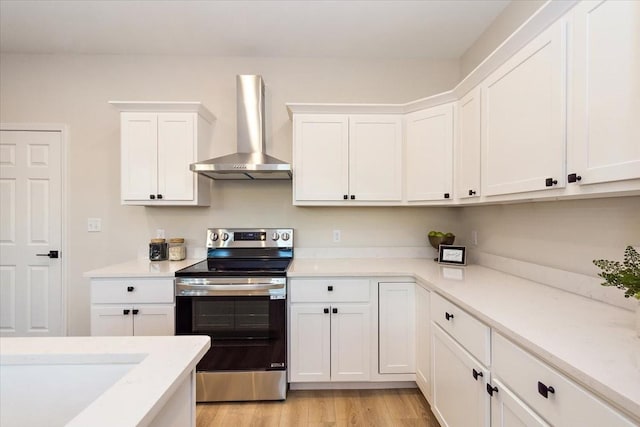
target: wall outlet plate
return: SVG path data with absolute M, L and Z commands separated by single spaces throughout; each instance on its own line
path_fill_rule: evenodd
M 339 243 L 341 240 L 341 230 L 333 230 L 333 242 L 335 243 Z
M 88 218 L 87 223 L 87 231 L 90 232 L 100 232 L 101 230 L 101 218 Z

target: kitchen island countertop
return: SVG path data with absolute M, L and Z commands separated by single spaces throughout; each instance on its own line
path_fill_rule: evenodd
M 385 277 L 414 279 L 418 284 L 445 297 L 487 324 L 494 330 L 518 344 L 627 414 L 640 424 L 640 338 L 635 335 L 634 315 L 631 311 L 478 265 L 462 267 L 440 265 L 429 259 L 381 258 L 353 259 L 301 259 L 295 259 L 287 272 L 289 278 L 315 278 L 336 276 L 371 277 L 383 282 Z

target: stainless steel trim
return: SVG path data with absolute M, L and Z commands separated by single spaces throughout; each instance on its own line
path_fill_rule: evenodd
M 262 228 L 258 229 L 240 228 L 207 228 L 206 248 L 221 248 L 225 247 L 250 248 L 262 247 L 273 248 L 292 248 L 294 239 L 294 230 L 290 228 Z M 235 232 L 266 232 L 266 241 L 235 241 L 233 238 Z M 224 233 L 228 233 L 229 237 L 228 241 L 223 241 L 222 237 Z M 274 233 L 278 234 L 279 238 L 275 242 L 272 238 Z M 213 240 L 214 235 L 217 235 L 217 240 Z M 284 235 L 289 237 L 284 241 Z
M 287 391 L 286 371 L 282 370 L 275 371 L 218 372 L 196 372 L 196 402 L 233 401 L 280 400 L 285 400 Z
M 176 285 L 175 296 L 270 296 L 275 299 L 281 299 L 286 297 L 286 277 L 269 279 L 259 278 L 239 278 L 234 280 L 234 278 L 176 278 Z

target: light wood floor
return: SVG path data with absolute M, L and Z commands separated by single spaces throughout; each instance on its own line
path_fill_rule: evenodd
M 240 427 L 245 426 L 288 426 L 292 427 L 305 426 L 415 426 L 438 427 L 439 425 L 431 411 L 427 402 L 417 389 L 392 389 L 388 390 L 355 390 L 289 391 L 285 402 L 259 402 L 203 403 L 197 405 L 197 427 L 222 426 Z

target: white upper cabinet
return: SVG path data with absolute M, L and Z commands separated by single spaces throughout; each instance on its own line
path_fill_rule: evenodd
M 458 131 L 457 136 L 457 143 L 455 151 L 455 166 L 456 198 L 466 198 L 479 197 L 481 193 L 480 186 L 481 144 L 481 93 L 480 88 L 476 88 L 464 96 L 458 103 L 457 126 Z
M 180 103 L 174 104 L 155 103 L 110 102 L 121 110 L 121 196 L 123 204 L 160 206 L 165 205 L 209 205 L 210 179 L 191 172 L 190 164 L 200 160 L 204 160 L 209 156 L 208 145 L 211 133 L 211 126 L 214 116 L 198 103 Z
M 294 204 L 326 204 L 354 204 L 401 201 L 402 197 L 402 121 L 400 115 L 352 115 L 305 114 L 294 117 Z
M 610 1 L 585 1 L 576 6 L 572 12 L 571 29 L 570 84 L 571 96 L 568 169 L 569 181 L 581 186 L 591 184 L 640 178 L 640 1 Z
M 566 34 L 564 21 L 560 20 L 547 29 L 490 75 L 482 84 L 482 191 L 484 196 L 499 195 L 565 187 L 565 110 Z
M 452 184 L 453 168 L 453 104 L 448 104 L 406 114 L 406 174 L 407 198 L 408 202 L 421 201 L 444 201 L 453 199 L 453 188 Z

